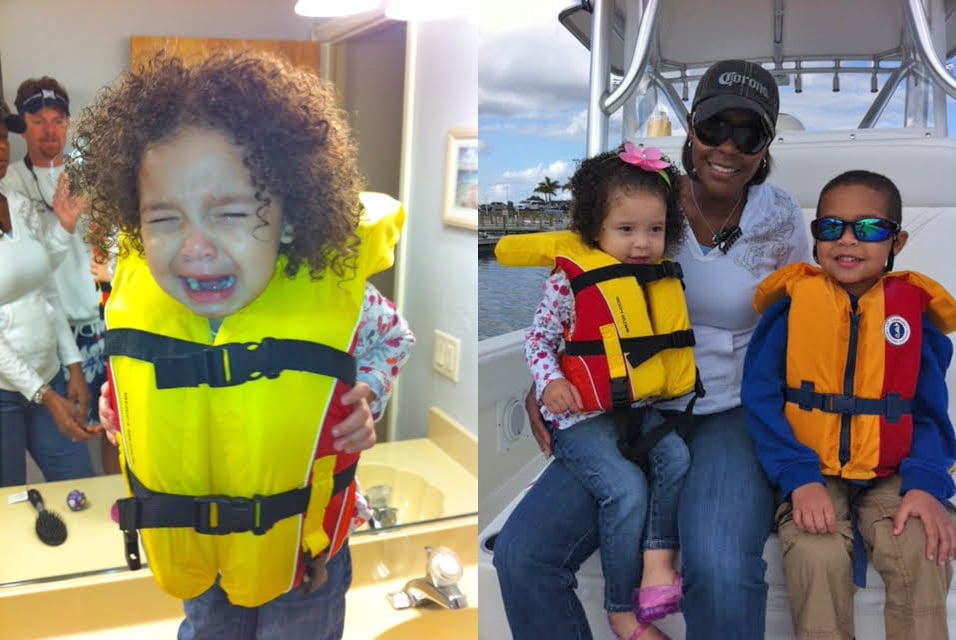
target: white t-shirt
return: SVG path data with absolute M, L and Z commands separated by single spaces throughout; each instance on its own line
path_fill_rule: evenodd
M 739 406 L 742 370 L 745 353 L 759 317 L 752 305 L 753 295 L 758 284 L 773 271 L 789 263 L 810 260 L 809 237 L 800 207 L 790 194 L 767 183 L 751 187 L 740 223 L 742 234 L 725 255 L 716 247 L 704 253 L 686 221 L 684 242 L 673 259 L 682 265 L 689 316 L 696 341 L 694 355 L 707 396 L 697 400 L 694 413 L 709 414 Z M 672 402 L 657 405 L 682 410 L 686 402 Z
M 55 272 L 54 279 L 63 309 L 71 325 L 81 325 L 99 319 L 99 297 L 94 279 L 89 269 L 91 252 L 83 240 L 84 228 L 80 225 L 69 239 L 67 254 Z M 21 160 L 10 165 L 2 183 L 7 192 L 15 191 L 31 199 L 52 205 L 58 177 L 65 170 L 62 164 L 58 167 L 34 167 L 33 172 Z M 52 211 L 44 211 L 43 222 L 53 227 L 59 226 Z
M 60 304 L 53 280 L 54 267 L 66 255 L 71 237 L 59 224 L 47 225 L 40 218 L 47 213 L 18 193 L 5 190 L 0 185 L 0 193 L 6 194 L 11 220 L 11 233 L 0 236 L 0 389 L 19 392 L 29 399 L 46 382 L 51 380 L 63 365 L 82 361 L 72 333 Z

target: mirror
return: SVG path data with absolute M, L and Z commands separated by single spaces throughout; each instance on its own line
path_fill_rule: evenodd
M 131 33 L 208 33 L 211 37 L 308 41 L 325 32 L 322 69 L 336 83 L 359 146 L 359 162 L 370 188 L 401 198 L 409 214 L 401 244 L 418 243 L 421 248 L 413 253 L 400 246 L 397 268 L 372 280 L 385 295 L 395 297 L 401 279 L 418 284 L 405 287 L 405 300 L 397 300 L 419 341 L 400 379 L 401 399 L 393 398 L 387 415 L 379 424 L 379 444 L 363 456 L 357 473 L 367 495 L 372 487 L 392 486 L 372 491 L 378 509 L 376 527 L 366 525 L 354 535 L 374 535 L 379 528 L 408 525 L 427 520 L 477 512 L 476 451 L 469 453 L 470 428 L 476 421 L 470 416 L 469 399 L 474 389 L 473 352 L 469 330 L 477 324 L 476 309 L 457 305 L 450 318 L 443 310 L 449 298 L 470 297 L 472 273 L 441 256 L 448 269 L 435 287 L 425 283 L 439 256 L 432 251 L 472 240 L 462 232 L 442 230 L 451 240 L 426 236 L 415 215 L 425 201 L 441 202 L 444 139 L 450 126 L 472 125 L 460 103 L 436 117 L 434 109 L 449 99 L 448 87 L 431 80 L 414 92 L 433 112 L 411 117 L 402 107 L 405 97 L 406 24 L 382 20 L 337 34 L 332 23 L 294 16 L 291 2 L 263 3 L 253 0 L 213 0 L 198 6 L 188 0 L 174 0 L 144 9 L 131 9 L 118 0 L 94 7 L 78 7 L 66 0 L 59 0 L 39 6 L 26 0 L 11 0 L 0 5 L 0 32 L 3 93 L 11 108 L 18 84 L 25 78 L 49 75 L 60 80 L 68 91 L 74 119 L 100 88 L 108 84 L 129 65 Z M 119 477 L 103 475 L 98 440 L 89 446 L 98 477 L 67 483 L 40 483 L 42 476 L 34 466 L 28 476 L 76 530 L 90 517 L 102 521 L 104 504 L 124 494 Z M 437 377 L 431 369 L 431 337 L 435 323 L 462 327 L 462 378 L 457 386 Z M 50 576 L 18 575 L 0 577 L 0 585 L 122 568 L 121 538 L 109 520 L 102 541 L 95 543 L 105 549 L 102 564 L 81 568 L 61 564 Z M 35 518 L 28 504 L 6 505 L 11 490 L 0 492 L 0 507 L 26 517 L 26 530 L 12 518 L 0 517 L 0 532 L 12 539 L 32 536 L 31 523 Z M 89 495 L 106 492 L 85 511 L 69 512 L 65 500 L 67 489 L 79 489 Z M 426 154 L 405 153 L 403 135 L 425 150 L 437 139 L 438 157 L 430 165 Z M 23 158 L 26 147 L 19 135 L 11 134 L 11 162 Z M 74 557 L 99 557 L 90 549 L 72 546 Z M 415 171 L 402 171 L 403 157 L 413 157 Z M 462 266 L 474 262 L 471 254 L 458 248 Z M 403 174 L 422 176 L 422 185 L 402 178 Z M 37 48 L 36 33 L 44 33 L 45 45 Z M 442 454 L 441 464 L 421 457 Z M 451 407 L 454 419 L 437 407 Z M 439 59 L 432 52 L 421 60 Z M 476 488 L 468 493 L 468 477 Z M 457 447 L 467 453 L 448 454 Z M 67 545 L 80 538 L 72 533 Z M 477 101 L 469 96 L 471 110 Z M 466 473 L 461 481 L 454 472 Z

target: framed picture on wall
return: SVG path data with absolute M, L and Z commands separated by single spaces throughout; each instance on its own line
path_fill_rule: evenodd
M 477 230 L 478 226 L 478 142 L 477 128 L 454 128 L 449 130 L 447 137 L 446 166 L 445 185 L 442 218 L 443 223 L 454 226 Z

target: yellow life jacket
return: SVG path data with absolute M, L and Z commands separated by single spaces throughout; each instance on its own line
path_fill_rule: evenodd
M 151 276 L 144 259 L 134 252 L 119 260 L 106 313 L 109 366 L 121 436 L 119 458 L 131 497 L 119 502 L 121 526 L 127 534 L 127 552 L 137 553 L 135 529 L 141 527 L 148 564 L 163 591 L 185 600 L 205 592 L 221 574 L 221 586 L 235 606 L 256 607 L 303 583 L 317 556 L 326 562 L 345 543 L 354 503 L 354 468 L 359 455 L 335 453 L 331 428 L 351 413 L 338 399 L 354 383 L 355 363 L 352 357 L 367 277 L 390 266 L 405 214 L 399 202 L 382 194 L 362 193 L 365 211 L 358 228 L 361 245 L 355 271 L 340 278 L 329 272 L 314 282 L 305 267 L 291 280 L 284 273 L 285 259 L 281 257 L 265 290 L 251 304 L 224 319 L 213 341 L 208 318 L 196 316 L 161 290 Z
M 823 475 L 863 481 L 898 473 L 900 462 L 909 455 L 913 429 L 911 409 L 920 367 L 923 312 L 944 334 L 956 330 L 956 302 L 937 282 L 914 272 L 889 272 L 859 298 L 854 311 L 848 292 L 816 267 L 802 263 L 788 265 L 768 276 L 755 291 L 754 306 L 760 313 L 785 294 L 791 298 L 787 329 L 786 400 L 784 413 L 797 439 L 819 455 Z
M 665 260 L 653 265 L 625 265 L 602 251 L 587 246 L 575 232 L 559 231 L 506 236 L 498 241 L 495 252 L 498 262 L 505 266 L 554 266 L 566 273 L 574 295 L 574 327 L 565 337 L 565 353 L 561 359 L 561 370 L 580 392 L 587 412 L 629 406 L 638 400 L 679 397 L 695 390 L 697 379 L 692 347 L 694 343 L 681 281 L 682 272 L 678 263 Z

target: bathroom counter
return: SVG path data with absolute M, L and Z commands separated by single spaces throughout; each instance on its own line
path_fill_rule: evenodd
M 126 494 L 121 475 L 35 485 L 48 508 L 58 513 L 67 524 L 68 538 L 59 548 L 41 544 L 35 533 L 36 511 L 28 501 L 8 505 L 8 498 L 27 487 L 0 487 L 0 638 L 14 640 L 167 640 L 174 637 L 182 616 L 182 603 L 158 589 L 147 566 L 136 572 L 126 569 L 122 534 L 109 515 L 113 502 Z M 429 417 L 428 438 L 382 443 L 362 455 L 357 476 L 361 477 L 362 464 L 389 467 L 418 475 L 444 495 L 444 511 L 437 520 L 371 531 L 362 530 L 352 534 L 353 583 L 348 595 L 345 640 L 371 640 L 396 626 L 436 612 L 435 622 L 449 620 L 431 607 L 394 611 L 385 599 L 388 592 L 400 589 L 408 579 L 425 575 L 425 546 L 448 546 L 460 555 L 465 570 L 461 585 L 471 607 L 477 607 L 477 440 L 433 409 Z M 85 492 L 90 504 L 84 511 L 71 512 L 65 498 L 73 488 Z M 477 638 L 476 630 L 457 637 Z M 455 623 L 471 620 L 468 615 L 453 619 Z
M 123 537 L 117 526 L 110 517 L 110 510 L 116 499 L 125 496 L 125 489 L 121 476 L 102 476 L 92 478 L 31 485 L 39 490 L 47 509 L 56 512 L 66 524 L 68 538 L 61 546 L 53 547 L 43 544 L 35 534 L 36 510 L 27 500 L 9 505 L 9 496 L 27 491 L 23 486 L 0 488 L 0 515 L 2 542 L 0 554 L 0 591 L 11 585 L 26 582 L 38 582 L 70 576 L 81 576 L 113 569 L 126 571 Z M 77 512 L 70 511 L 66 504 L 67 496 L 72 489 L 79 489 L 86 494 L 90 505 L 85 509 Z
M 0 638 L 15 640 L 167 640 L 174 638 L 182 617 L 182 603 L 162 592 L 156 585 L 148 569 L 135 572 L 126 571 L 0 588 Z M 409 526 L 356 537 L 350 544 L 353 558 L 353 581 L 347 600 L 344 640 L 370 640 L 381 637 L 387 638 L 391 629 L 420 617 L 443 614 L 438 607 L 432 606 L 395 611 L 385 598 L 389 592 L 401 589 L 408 579 L 424 575 L 425 561 L 424 546 L 448 546 L 458 553 L 465 569 L 459 586 L 468 599 L 468 608 L 478 607 L 477 548 L 477 516 L 470 516 L 445 521 Z M 454 635 L 462 640 L 477 639 L 476 623 L 473 631 Z

